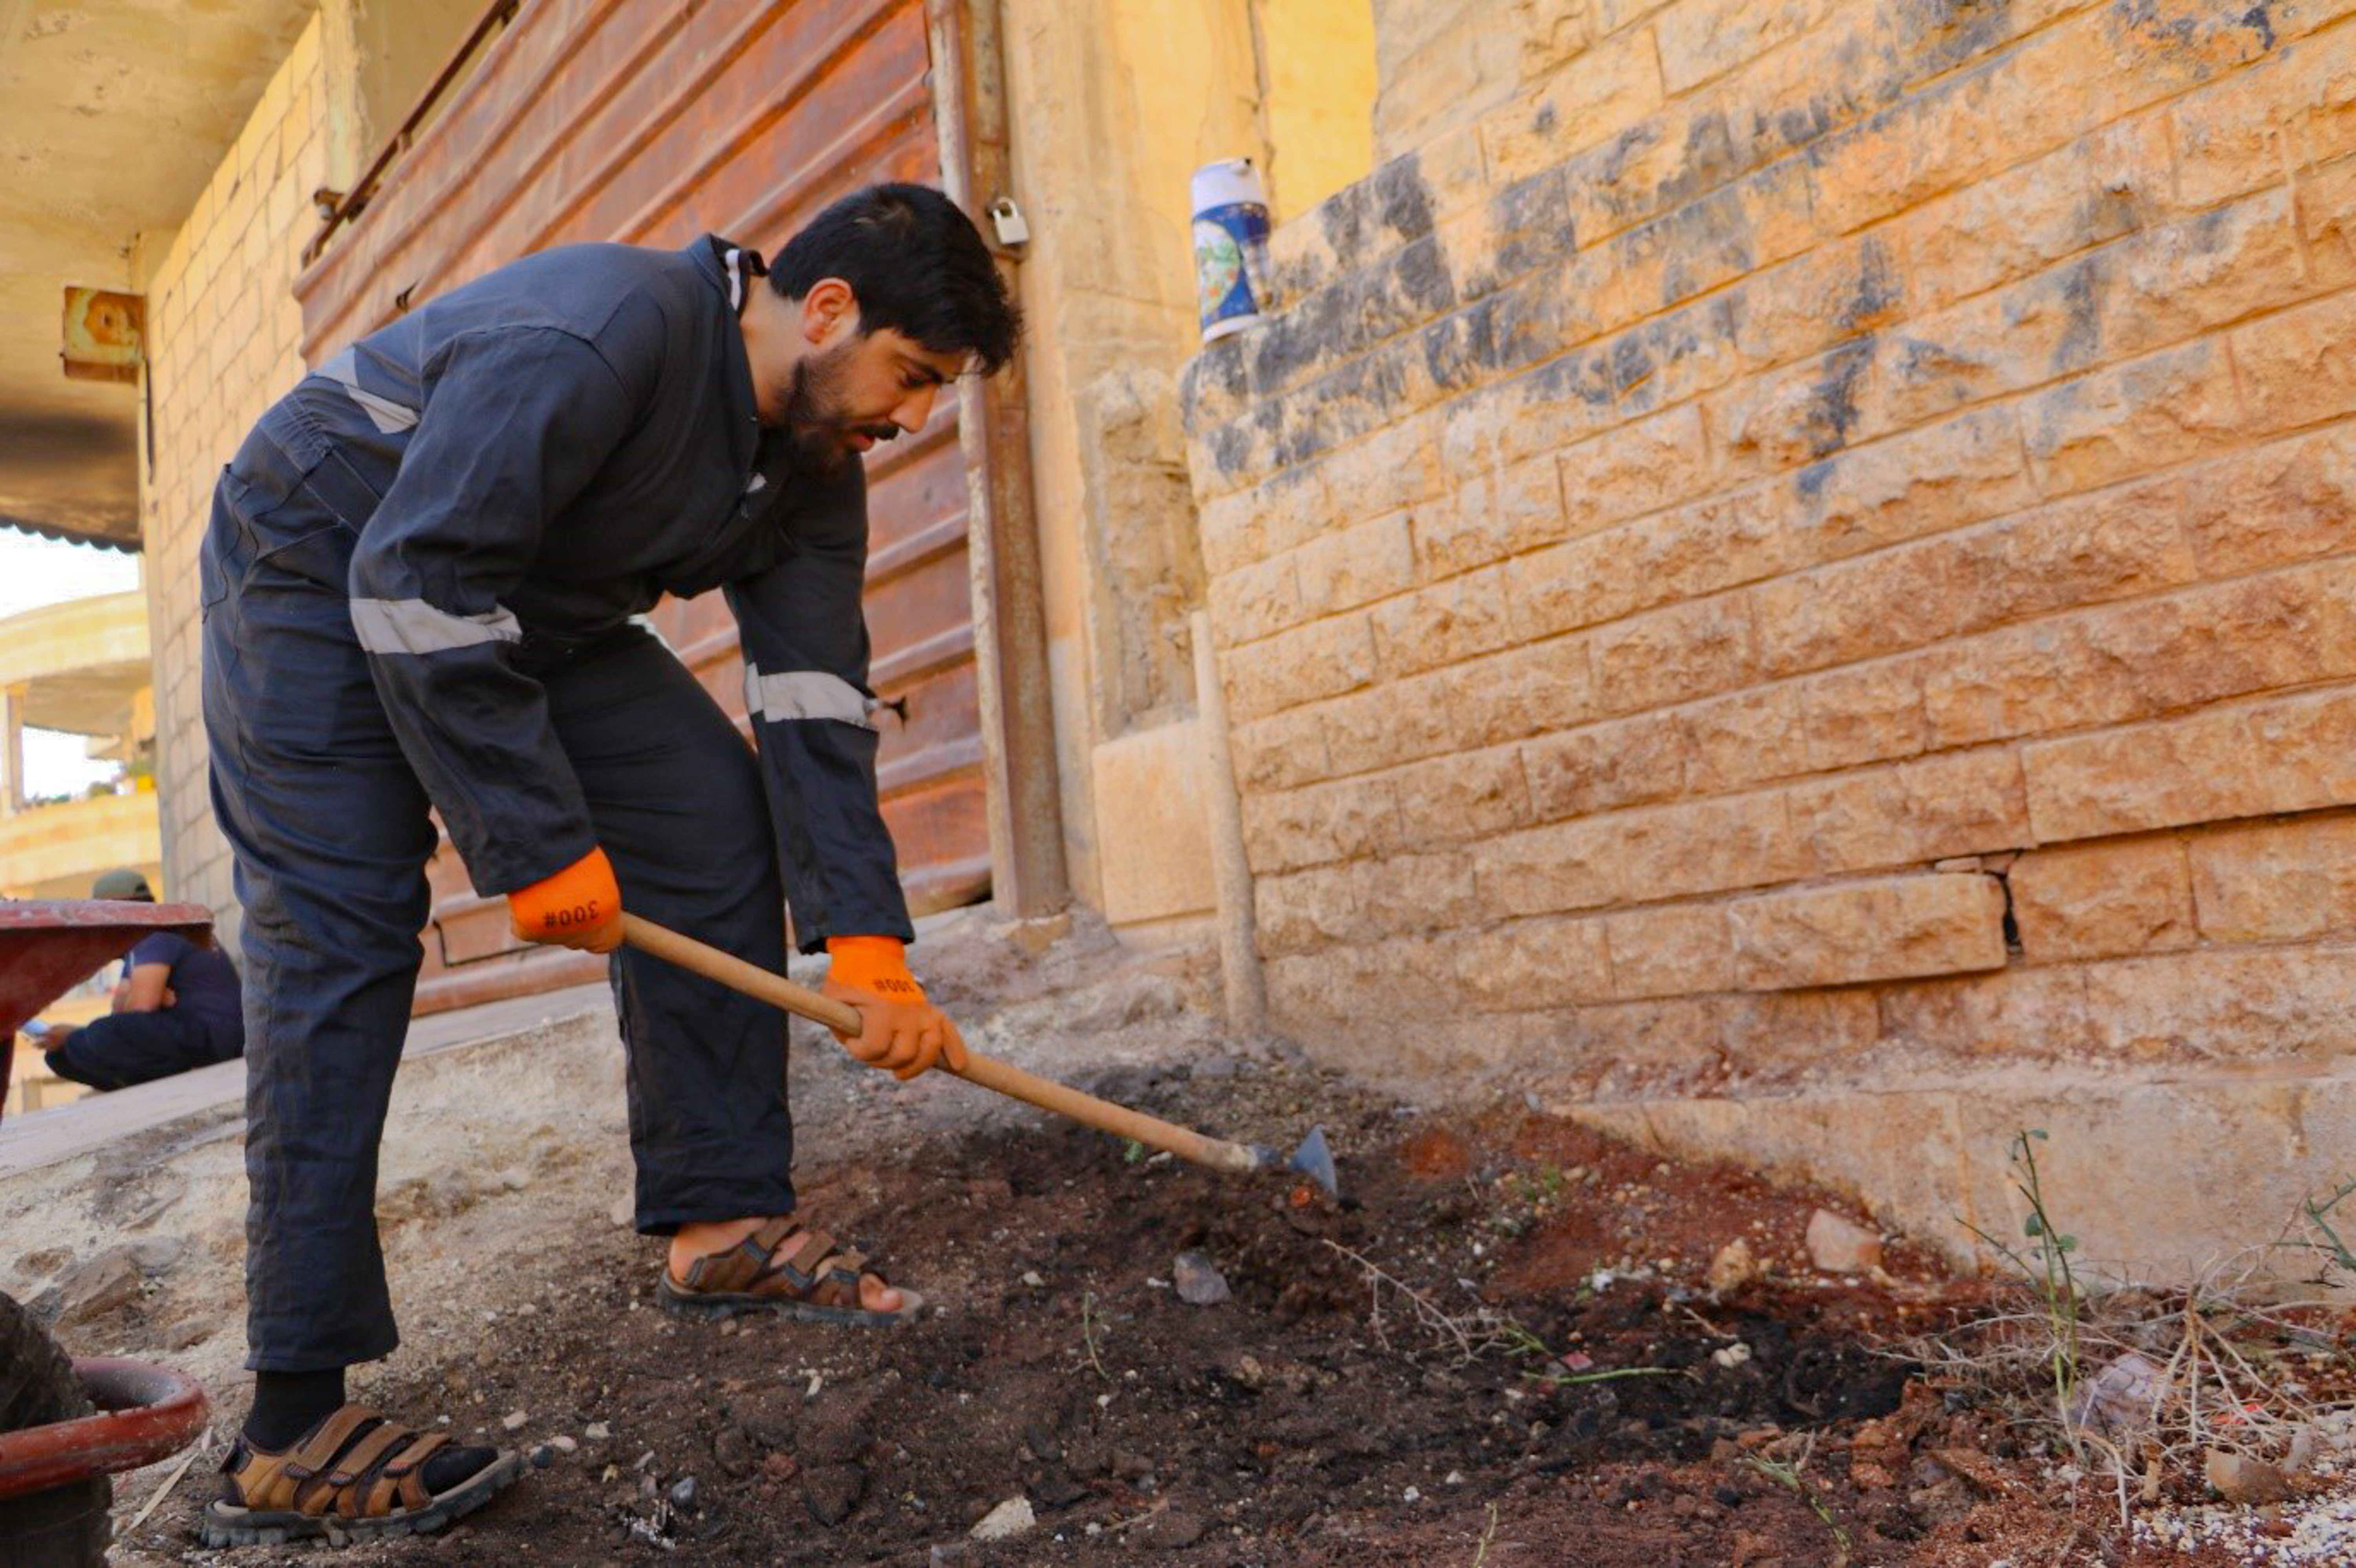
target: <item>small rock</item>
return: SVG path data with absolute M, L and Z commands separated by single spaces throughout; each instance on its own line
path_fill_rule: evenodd
M 70 1248 L 59 1246 L 34 1249 L 17 1257 L 16 1267 L 19 1275 L 28 1278 L 46 1276 L 67 1268 L 73 1262 L 73 1254 Z
M 576 1451 L 578 1446 L 578 1441 L 568 1435 L 559 1435 L 552 1438 L 550 1445 L 559 1452 L 569 1455 Z
M 2072 1398 L 2069 1415 L 2072 1424 L 2104 1433 L 2134 1434 L 2150 1426 L 2164 1375 L 2162 1368 L 2138 1352 L 2127 1350 L 2110 1361 L 2093 1376 L 2082 1381 Z
M 2009 1489 L 2008 1478 L 1999 1465 L 1987 1455 L 1975 1448 L 1949 1446 L 1931 1450 L 1929 1456 L 1944 1467 L 1980 1490 L 1992 1495 L 2001 1494 Z
M 1750 1346 L 1741 1340 L 1711 1351 L 1711 1360 L 1719 1366 L 1730 1370 L 1742 1365 L 1751 1359 L 1752 1353 Z
M 530 1172 L 520 1168 L 509 1168 L 498 1173 L 495 1179 L 497 1184 L 507 1191 L 515 1192 L 524 1190 L 530 1183 Z
M 742 1477 L 749 1473 L 755 1462 L 753 1446 L 750 1439 L 742 1428 L 733 1425 L 723 1428 L 715 1435 L 712 1445 L 714 1458 L 724 1473 L 733 1477 Z
M 1050 1464 L 1029 1488 L 1030 1495 L 1042 1506 L 1051 1509 L 1066 1508 L 1089 1497 L 1088 1489 L 1077 1482 L 1068 1469 L 1061 1464 Z
M 1027 1497 L 1018 1496 L 1001 1502 L 972 1526 L 969 1533 L 971 1539 L 983 1541 L 993 1541 L 1015 1538 L 1035 1528 L 1037 1521 L 1031 1501 Z
M 950 1565 L 966 1562 L 969 1556 L 965 1542 L 934 1544 L 930 1549 L 927 1560 L 927 1568 L 947 1568 Z M 1089 1527 L 1092 1531 L 1098 1528 L 1093 1524 Z
M 862 1497 L 867 1478 L 865 1469 L 857 1464 L 834 1464 L 816 1467 L 803 1471 L 801 1479 L 805 1504 L 812 1517 L 822 1525 L 830 1527 L 839 1523 L 854 1509 Z
M 1706 1283 L 1711 1291 L 1721 1294 L 1738 1289 L 1758 1279 L 1764 1272 L 1745 1239 L 1738 1237 L 1719 1249 L 1712 1258 L 1706 1274 Z
M 791 1454 L 776 1452 L 766 1455 L 761 1463 L 762 1473 L 770 1480 L 780 1482 L 793 1478 L 799 1469 L 799 1461 Z
M 731 1407 L 737 1426 L 761 1449 L 789 1449 L 795 1445 L 796 1425 L 790 1393 L 781 1397 L 774 1394 L 741 1402 Z
M 61 1329 L 96 1319 L 128 1305 L 139 1296 L 143 1276 L 127 1246 L 110 1249 L 75 1268 L 61 1280 L 56 1323 Z
M 1021 1277 L 1021 1281 L 1024 1285 L 1035 1288 L 1044 1286 L 1044 1278 L 1034 1270 L 1028 1270 Z
M 616 1228 L 626 1228 L 632 1224 L 634 1218 L 634 1202 L 629 1197 L 624 1197 L 615 1200 L 608 1211 L 609 1220 Z
M 2204 1467 L 2209 1484 L 2228 1501 L 2247 1506 L 2282 1502 L 2292 1494 L 2288 1478 L 2282 1471 L 2265 1461 L 2220 1449 L 2210 1449 L 2204 1453 Z
M 504 1430 L 510 1432 L 518 1431 L 527 1424 L 530 1418 L 528 1413 L 520 1408 L 508 1413 L 502 1420 L 501 1424 Z
M 1232 1294 L 1225 1276 L 1207 1256 L 1195 1251 L 1177 1253 L 1173 1264 L 1173 1280 L 1178 1296 L 1191 1305 L 1212 1306 L 1229 1300 Z
M 1154 1466 L 1150 1458 L 1132 1450 L 1117 1450 L 1112 1455 L 1111 1465 L 1114 1475 L 1124 1480 L 1137 1480 L 1151 1473 Z
M 666 1495 L 668 1499 L 674 1508 L 683 1510 L 691 1509 L 695 1505 L 699 1488 L 696 1478 L 691 1476 L 683 1476 L 675 1480 L 668 1489 Z
M 603 1441 L 610 1438 L 610 1429 L 608 1424 L 602 1421 L 589 1423 L 584 1429 L 584 1435 L 589 1441 Z
M 166 1273 L 181 1258 L 186 1249 L 186 1242 L 178 1236 L 154 1236 L 131 1243 L 130 1250 L 132 1259 L 143 1275 L 153 1276 Z
M 1861 1275 L 1882 1265 L 1883 1251 L 1879 1235 L 1821 1207 L 1813 1212 L 1806 1233 L 1806 1244 L 1815 1265 L 1825 1272 L 1846 1275 Z
M 545 1469 L 554 1462 L 555 1451 L 552 1445 L 542 1444 L 535 1446 L 528 1456 L 532 1467 Z
M 1207 1521 L 1203 1515 L 1185 1509 L 1173 1508 L 1149 1517 L 1131 1531 L 1130 1539 L 1134 1544 L 1149 1550 L 1175 1551 L 1194 1545 L 1207 1530 Z
M 819 1408 L 800 1424 L 796 1448 L 805 1465 L 848 1464 L 863 1456 L 872 1440 L 871 1401 L 847 1400 Z

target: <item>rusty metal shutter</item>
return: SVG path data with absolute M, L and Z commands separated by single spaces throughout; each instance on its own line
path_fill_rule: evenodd
M 924 6 L 916 0 L 675 5 L 594 0 L 537 0 L 527 5 L 295 289 L 305 310 L 305 357 L 310 364 L 422 300 L 516 257 L 554 245 L 593 239 L 672 247 L 711 229 L 771 251 L 830 199 L 878 179 L 941 183 Z M 991 881 L 967 551 L 967 486 L 955 400 L 943 400 L 930 426 L 870 460 L 873 534 L 867 605 L 880 695 L 907 704 L 905 723 L 885 720 L 879 781 L 912 906 L 920 912 L 982 898 Z M 477 897 L 446 843 L 433 860 L 434 912 L 416 1008 L 423 1012 L 596 978 L 605 961 L 558 950 L 518 950 L 507 933 L 503 901 Z M 716 592 L 690 603 L 666 602 L 652 618 L 666 639 L 742 728 L 744 703 L 733 621 Z

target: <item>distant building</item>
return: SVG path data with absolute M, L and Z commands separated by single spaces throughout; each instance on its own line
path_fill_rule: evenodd
M 87 898 L 95 876 L 116 866 L 136 867 L 155 883 L 162 881 L 159 801 L 152 780 L 155 720 L 145 595 L 134 591 L 65 602 L 0 619 L 0 895 L 12 899 Z M 23 731 L 27 727 L 87 736 L 91 756 L 124 763 L 123 782 L 67 798 L 27 799 L 24 787 Z M 80 1089 L 48 1077 L 37 1051 L 20 1041 L 7 1091 L 7 1110 L 34 1109 L 77 1096 Z M 79 1021 L 106 1009 L 108 972 L 43 1014 L 62 1021 Z

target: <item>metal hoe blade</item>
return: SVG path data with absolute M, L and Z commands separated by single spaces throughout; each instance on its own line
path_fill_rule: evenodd
M 1313 1127 L 1288 1160 L 1283 1161 L 1283 1168 L 1309 1176 L 1325 1189 L 1329 1194 L 1338 1199 L 1338 1171 L 1323 1127 L 1321 1124 Z M 1267 1168 L 1278 1166 L 1279 1160 L 1276 1151 L 1255 1144 L 1252 1147 L 1260 1168 Z

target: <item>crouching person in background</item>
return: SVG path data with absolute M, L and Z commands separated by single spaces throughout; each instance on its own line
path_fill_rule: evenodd
M 28 1030 L 43 1048 L 49 1071 L 58 1076 L 103 1092 L 163 1078 L 242 1055 L 243 1026 L 239 977 L 230 959 L 202 933 L 192 938 L 160 931 L 142 938 L 128 953 L 109 1015 L 78 1027 L 60 1025 Z M 118 869 L 99 877 L 91 894 L 96 899 L 151 902 L 155 898 L 144 877 L 134 870 Z

